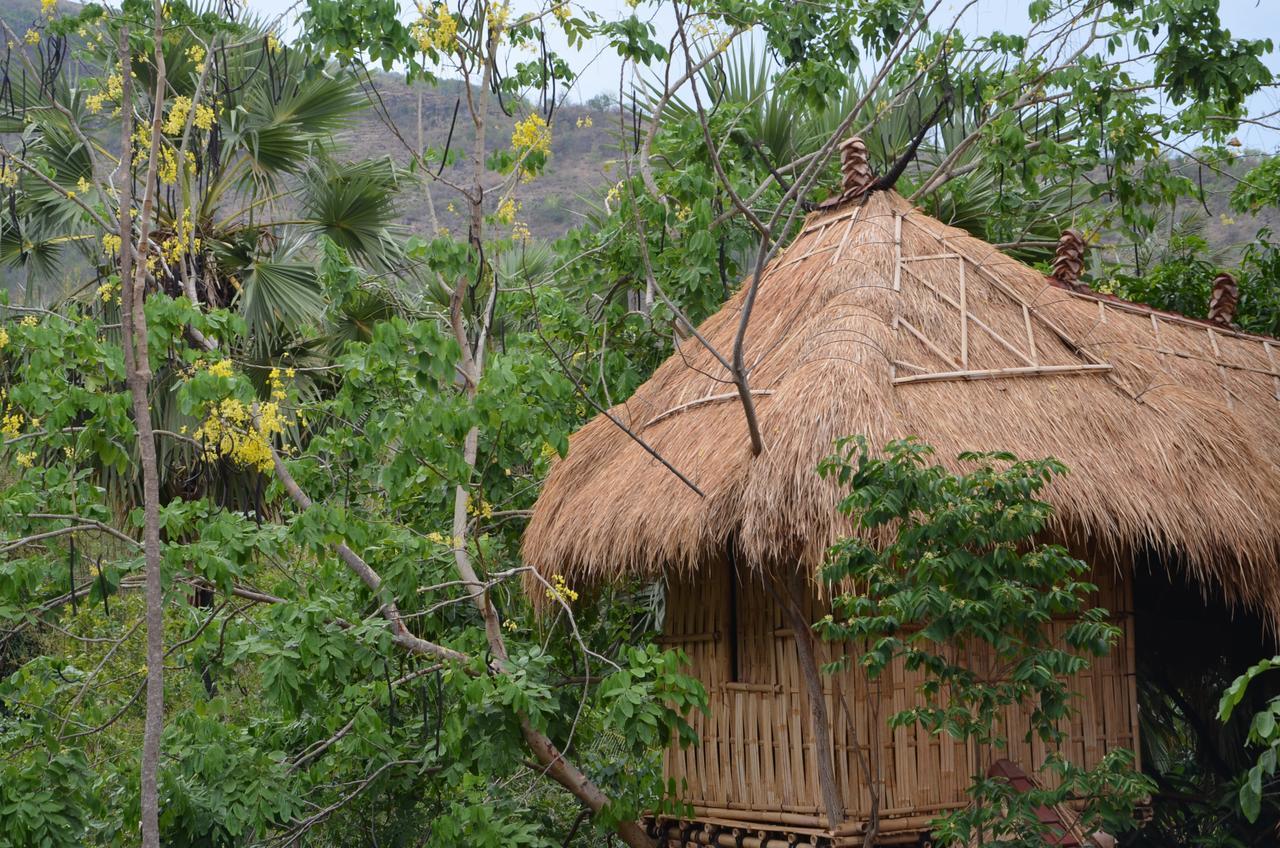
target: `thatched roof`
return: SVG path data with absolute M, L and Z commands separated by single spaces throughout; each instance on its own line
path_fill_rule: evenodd
M 1024 458 L 1055 456 L 1071 468 L 1045 494 L 1056 507 L 1056 536 L 1065 541 L 1133 551 L 1151 547 L 1174 554 L 1202 582 L 1280 622 L 1280 343 L 1100 295 L 1072 292 L 981 240 L 929 217 L 891 190 L 810 215 L 801 233 L 764 273 L 747 339 L 746 355 L 766 451 L 753 459 L 742 408 L 723 368 L 692 338 L 629 398 L 611 411 L 703 490 L 701 498 L 602 415 L 573 435 L 567 457 L 553 467 L 524 537 L 524 557 L 539 570 L 580 582 L 698 567 L 736 535 L 740 556 L 753 564 L 815 564 L 846 526 L 835 509 L 839 493 L 814 470 L 837 438 L 862 432 L 875 444 L 914 434 L 935 446 L 942 461 L 969 450 L 1009 450 Z M 699 329 L 720 351 L 730 351 L 743 296 L 741 291 Z

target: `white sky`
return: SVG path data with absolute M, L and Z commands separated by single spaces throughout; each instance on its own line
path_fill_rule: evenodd
M 564 55 L 579 76 L 572 95 L 581 101 L 600 93 L 617 94 L 621 60 L 603 44 L 589 45 L 581 51 L 570 51 L 559 33 L 548 32 L 548 47 Z M 1280 77 L 1280 0 L 1220 0 L 1220 13 L 1224 23 L 1236 37 L 1270 38 L 1278 48 L 1264 60 Z M 961 21 L 961 30 L 967 33 L 980 34 L 996 30 L 1012 33 L 1025 32 L 1028 25 L 1027 8 L 1029 0 L 978 0 Z M 1280 133 L 1245 125 L 1238 134 L 1247 147 L 1280 151 Z M 634 11 L 622 0 L 579 0 L 574 6 L 592 10 L 607 18 L 623 17 Z M 272 19 L 302 5 L 298 0 L 247 0 L 248 9 Z M 1252 114 L 1263 114 L 1280 108 L 1280 91 L 1270 89 L 1254 97 L 1249 103 Z M 963 0 L 946 0 L 936 19 L 938 27 L 949 21 L 964 4 Z M 671 23 L 664 19 L 654 21 L 660 37 L 670 37 Z M 517 13 L 538 7 L 529 0 L 513 0 L 513 9 Z M 402 0 L 402 6 L 412 10 L 413 4 L 408 0 Z M 643 3 L 637 12 L 643 18 L 647 12 Z

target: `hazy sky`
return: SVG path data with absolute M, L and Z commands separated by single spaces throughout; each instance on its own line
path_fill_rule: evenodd
M 581 74 L 573 95 L 582 100 L 602 92 L 617 94 L 620 60 L 602 44 L 591 45 L 580 51 L 569 51 L 562 40 L 549 33 L 549 47 L 570 57 L 572 66 Z M 1280 0 L 1219 0 L 1223 21 L 1236 37 L 1268 38 L 1280 46 Z M 1018 32 L 1027 30 L 1027 0 L 978 0 L 961 21 L 961 29 L 967 33 L 979 34 L 995 30 Z M 1255 127 L 1241 127 L 1239 135 L 1247 146 L 1280 151 L 1280 134 Z M 622 0 L 582 0 L 574 6 L 594 11 L 606 17 L 621 17 L 634 11 Z M 249 8 L 267 17 L 274 17 L 302 4 L 297 0 L 247 0 Z M 1257 95 L 1250 103 L 1251 112 L 1260 114 L 1280 109 L 1280 92 L 1272 90 Z M 964 4 L 964 0 L 945 0 L 937 21 L 949 21 Z M 536 4 L 525 0 L 512 0 L 515 12 L 536 8 Z M 1274 53 L 1266 58 L 1269 65 L 1280 75 L 1280 55 Z M 655 21 L 660 33 L 669 35 L 670 24 L 664 19 Z M 402 0 L 401 6 L 412 9 L 414 5 L 408 0 Z M 642 4 L 637 13 L 644 17 L 646 8 Z

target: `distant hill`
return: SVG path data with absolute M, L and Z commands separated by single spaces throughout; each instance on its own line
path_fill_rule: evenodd
M 618 156 L 618 111 L 573 104 L 558 105 L 552 117 L 552 154 L 544 173 L 516 191 L 522 207 L 517 217 L 528 224 L 534 236 L 547 240 L 559 237 L 576 224 L 591 200 L 598 204 L 606 188 L 618 180 L 610 166 Z M 382 75 L 373 78 L 376 106 L 363 112 L 355 128 L 342 134 L 353 156 L 388 155 L 406 164 L 418 139 L 418 109 L 421 101 L 422 145 L 440 152 L 448 142 L 456 160 L 440 174 L 444 180 L 469 188 L 471 175 L 470 153 L 475 137 L 462 83 L 447 80 L 434 87 L 421 84 L 408 87 L 400 76 Z M 486 156 L 510 146 L 512 127 L 537 107 L 531 105 L 506 102 L 506 112 L 492 97 L 486 127 Z M 431 192 L 440 224 L 456 232 L 465 229 L 464 211 L 457 193 L 446 184 L 433 183 Z M 426 198 L 402 197 L 406 225 L 424 235 L 430 228 Z M 447 208 L 453 201 L 456 212 Z
M 535 237 L 546 240 L 557 238 L 576 225 L 593 202 L 598 205 L 606 189 L 620 178 L 613 165 L 618 157 L 620 129 L 617 110 L 603 105 L 561 104 L 553 114 L 552 155 L 544 174 L 517 190 L 522 207 L 517 217 L 528 225 Z M 411 148 L 418 143 L 419 107 L 421 103 L 422 146 L 441 150 L 446 146 L 456 105 L 457 115 L 450 146 L 457 159 L 441 173 L 443 180 L 468 187 L 471 165 L 468 158 L 474 133 L 461 81 L 444 81 L 435 86 L 420 84 L 409 87 L 399 75 L 378 74 L 369 78 L 372 106 L 355 116 L 355 126 L 341 134 L 351 158 L 387 155 L 405 165 L 411 160 Z M 1211 245 L 1229 255 L 1254 236 L 1258 226 L 1268 225 L 1280 232 L 1280 212 L 1268 209 L 1261 218 L 1232 215 L 1228 203 L 1233 181 L 1224 175 L 1185 159 L 1179 166 L 1183 173 L 1202 184 L 1207 194 L 1205 208 L 1188 201 L 1180 205 L 1176 216 L 1200 216 L 1204 234 Z M 486 155 L 509 146 L 513 124 L 535 108 L 529 104 L 491 102 L 487 124 Z M 429 182 L 438 223 L 456 233 L 465 231 L 464 210 L 457 193 L 441 182 Z M 411 188 L 399 198 L 405 225 L 413 233 L 429 237 L 431 226 L 426 192 L 421 188 Z M 39 16 L 39 0 L 0 0 L 0 14 L 19 35 Z M 1243 156 L 1227 170 L 1237 177 L 1257 163 L 1257 156 Z M 68 8 L 70 0 L 58 0 Z

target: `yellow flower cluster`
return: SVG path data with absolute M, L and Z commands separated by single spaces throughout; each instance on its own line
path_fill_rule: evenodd
M 201 238 L 194 236 L 194 225 L 189 210 L 184 210 L 182 219 L 176 232 L 162 242 L 161 249 L 165 259 L 171 266 L 181 260 L 188 252 L 199 253 L 201 246 Z
M 26 31 L 24 38 L 25 43 L 32 46 L 39 44 L 41 40 L 41 35 L 36 29 L 32 28 Z
M 594 125 L 591 116 L 587 115 L 577 118 L 576 125 L 578 129 L 586 128 L 590 128 Z
M 520 151 L 550 153 L 552 136 L 551 129 L 540 115 L 535 112 L 515 125 L 511 139 L 511 146 Z
M 206 369 L 213 376 L 230 378 L 234 376 L 234 370 L 231 361 L 227 359 L 222 359 L 208 365 Z
M 32 315 L 28 315 L 21 318 L 20 324 L 25 327 L 35 327 L 39 323 L 37 318 Z
M 9 341 L 9 336 L 7 332 L 4 328 L 0 327 L 0 349 L 2 349 L 8 345 Z
M 426 534 L 426 539 L 430 542 L 446 547 L 454 548 L 462 546 L 462 541 L 460 538 L 447 536 L 439 532 L 433 532 Z
M 118 304 L 121 303 L 121 288 L 118 284 L 110 282 L 105 282 L 98 287 L 97 294 L 104 304 L 114 303 Z
M 419 6 L 421 17 L 412 27 L 412 33 L 423 53 L 433 50 L 447 52 L 451 50 L 456 40 L 458 25 L 444 3 L 436 3 L 431 13 Z
M 619 201 L 621 197 L 621 191 L 623 184 L 621 180 L 608 191 L 606 198 L 606 203 L 611 205 Z
M 172 148 L 162 145 L 159 150 L 160 158 L 157 170 L 158 176 L 162 184 L 175 185 L 178 179 L 178 163 L 176 153 Z M 188 151 L 183 151 L 186 172 L 188 176 L 194 176 L 196 169 L 196 161 L 193 155 Z
M 563 575 L 557 574 L 551 578 L 550 585 L 546 590 L 546 595 L 549 600 L 560 603 L 569 604 L 577 601 L 579 597 L 578 593 L 569 587 Z
M 500 32 L 506 25 L 510 16 L 510 6 L 509 2 L 503 2 L 492 7 L 490 11 L 490 27 L 493 32 Z
M 25 418 L 21 413 L 11 413 L 4 415 L 0 421 L 0 436 L 3 436 L 5 440 L 12 440 L 17 438 L 21 433 Z
M 101 91 L 86 97 L 86 107 L 91 114 L 98 114 L 107 103 L 118 101 L 122 95 L 123 83 L 121 74 L 112 74 L 107 78 L 105 88 Z
M 514 222 L 519 206 L 512 198 L 508 197 L 501 201 L 495 213 L 496 218 L 499 222 L 509 225 Z
M 468 511 L 473 515 L 483 518 L 488 518 L 492 517 L 493 511 L 492 505 L 483 499 L 471 500 L 468 504 Z
M 18 177 L 16 169 L 12 167 L 6 167 L 0 174 L 0 187 L 9 188 L 15 187 L 18 181 Z
M 16 460 L 18 465 L 24 468 L 29 468 L 33 467 L 35 456 L 35 452 L 19 452 L 16 456 Z
M 122 241 L 120 236 L 112 233 L 106 233 L 102 238 L 102 246 L 105 253 L 110 254 L 118 254 L 122 247 Z
M 515 241 L 526 241 L 530 239 L 532 234 L 527 224 L 521 221 L 516 221 L 512 229 L 512 236 Z
M 43 16 L 48 17 L 52 16 L 56 8 L 57 0 L 41 0 L 41 12 Z
M 197 73 L 203 73 L 205 69 L 204 61 L 206 56 L 206 50 L 200 45 L 193 45 L 186 51 L 186 55 L 191 61 L 195 63 L 195 69 Z
M 168 135 L 180 135 L 185 129 L 187 120 L 192 108 L 192 102 L 190 97 L 181 95 L 174 98 L 169 114 L 162 128 L 163 132 Z M 215 115 L 212 108 L 204 104 L 196 104 L 193 125 L 203 131 L 209 131 L 213 126 Z
M 222 456 L 243 467 L 254 468 L 260 471 L 269 471 L 273 464 L 269 438 L 283 432 L 284 420 L 275 401 L 263 403 L 258 406 L 256 422 L 250 409 L 237 399 L 228 397 L 219 403 L 211 403 L 204 421 L 192 436 L 204 445 L 204 456 L 208 462 Z
M 266 45 L 269 52 L 273 54 L 278 51 L 280 42 L 277 36 L 273 33 L 268 33 L 266 39 Z
M 287 399 L 287 394 L 281 376 L 281 371 L 277 368 L 272 368 L 269 374 L 268 385 L 271 391 L 271 397 L 273 401 L 281 401 Z M 291 379 L 294 374 L 294 370 L 291 368 L 285 372 Z

